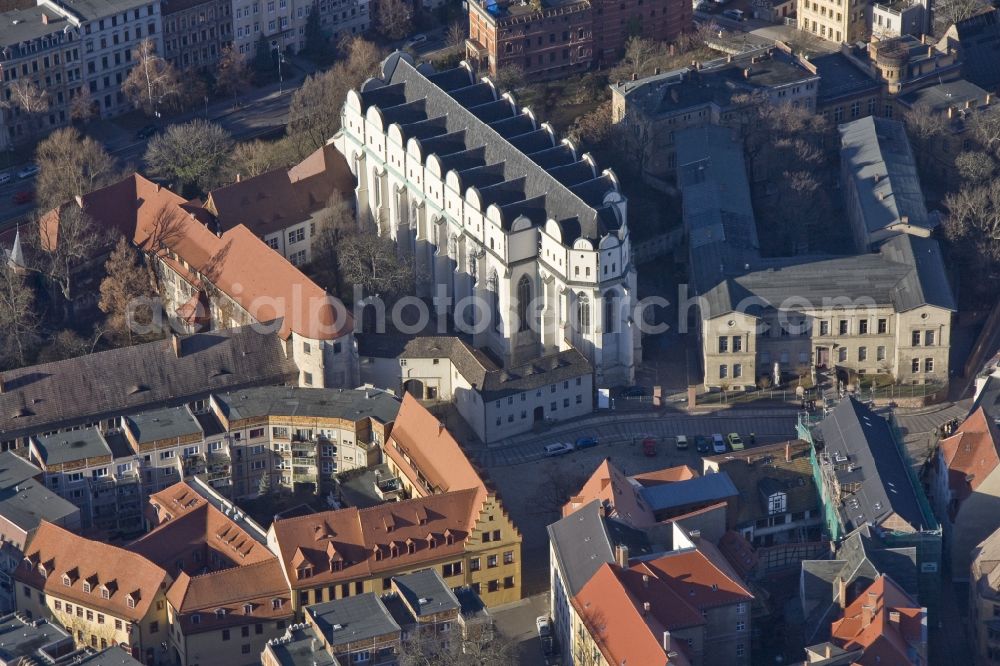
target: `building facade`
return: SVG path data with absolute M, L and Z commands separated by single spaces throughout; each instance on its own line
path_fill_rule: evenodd
M 162 0 L 161 8 L 164 31 L 164 46 L 163 57 L 179 71 L 193 69 L 213 72 L 224 50 L 233 40 L 232 2 L 228 0 Z
M 1000 634 L 996 627 L 996 618 L 1000 610 L 1000 584 L 998 564 L 1000 560 L 1000 529 L 991 534 L 977 546 L 971 554 L 972 559 L 969 575 L 969 625 L 975 662 L 979 666 L 986 666 L 1000 660 Z
M 436 296 L 439 314 L 473 335 L 474 346 L 490 348 L 507 368 L 574 347 L 593 365 L 597 387 L 631 383 L 641 355 L 640 334 L 633 318 L 636 273 L 631 258 L 625 202 L 613 171 L 598 172 L 589 155 L 579 155 L 570 141 L 559 142 L 549 126 L 538 124 L 529 110 L 518 110 L 509 95 L 502 95 L 489 80 L 477 83 L 467 66 L 436 73 L 415 66 L 402 53 L 386 59 L 381 78 L 368 81 L 363 90 L 349 92 L 343 111 L 343 131 L 335 138 L 358 180 L 358 214 L 362 224 L 374 226 L 415 259 L 419 295 Z
M 866 20 L 867 7 L 865 0 L 798 0 L 796 8 L 797 24 L 799 29 L 825 40 L 840 43 L 849 43 L 863 39 L 867 31 Z

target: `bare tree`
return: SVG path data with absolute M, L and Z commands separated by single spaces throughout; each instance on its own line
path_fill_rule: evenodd
M 996 158 L 1000 158 L 1000 114 L 992 108 L 973 114 L 970 124 L 973 138 L 981 145 L 983 149 Z
M 40 169 L 36 185 L 39 210 L 46 211 L 113 182 L 120 177 L 113 159 L 100 144 L 88 137 L 83 136 L 75 127 L 57 129 L 37 146 L 35 160 Z
M 87 337 L 82 336 L 72 329 L 63 329 L 50 338 L 46 344 L 39 350 L 37 362 L 43 363 L 68 359 L 77 357 L 92 353 L 96 346 L 97 342 L 103 334 L 103 329 L 97 329 Z
M 108 315 L 107 322 L 108 328 L 118 337 L 127 341 L 131 345 L 134 341 L 133 331 L 139 326 L 147 329 L 151 323 L 154 315 L 152 303 L 155 296 L 149 271 L 142 265 L 140 256 L 132 244 L 124 236 L 118 239 L 117 245 L 105 264 L 106 277 L 101 281 L 99 308 Z
M 448 46 L 456 47 L 464 43 L 466 36 L 466 29 L 464 24 L 459 21 L 453 21 L 450 25 L 447 31 L 445 41 Z
M 947 235 L 953 242 L 965 244 L 978 259 L 977 263 L 989 268 L 989 273 L 993 273 L 1000 262 L 1000 182 L 993 180 L 983 185 L 966 187 L 957 193 L 946 197 L 945 202 L 949 214 L 945 227 Z
M 233 96 L 234 103 L 238 104 L 239 95 L 246 90 L 250 83 L 251 73 L 245 57 L 230 45 L 224 48 L 217 66 L 215 87 L 220 93 Z
M 572 496 L 580 491 L 589 476 L 578 469 L 560 469 L 549 463 L 543 473 L 543 482 L 538 485 L 531 496 L 531 506 L 535 507 L 538 513 L 560 513 L 563 507 Z
M 391 238 L 379 236 L 373 232 L 359 231 L 346 236 L 341 240 L 337 254 L 340 274 L 346 282 L 361 288 L 363 294 L 391 297 L 412 292 L 413 269 L 408 259 L 399 256 L 395 243 Z
M 242 178 L 252 178 L 268 171 L 277 166 L 274 157 L 274 151 L 272 145 L 259 140 L 237 143 L 233 151 L 232 160 L 233 171 Z
M 38 120 L 39 116 L 49 110 L 50 104 L 49 94 L 30 79 L 22 77 L 14 80 L 6 87 L 10 94 L 10 100 L 0 98 L 0 106 L 11 109 L 19 109 L 25 116 L 29 131 L 33 135 L 39 131 Z
M 991 6 L 982 0 L 938 0 L 933 4 L 934 27 L 935 34 L 941 35 L 952 25 L 984 11 Z
M 996 161 L 989 153 L 977 151 L 961 152 L 955 159 L 956 169 L 964 182 L 973 185 L 979 185 L 992 177 L 996 170 Z
M 336 190 L 331 196 L 325 208 L 315 215 L 316 233 L 311 246 L 311 261 L 304 269 L 316 283 L 334 293 L 342 281 L 338 272 L 341 242 L 345 236 L 358 229 L 353 209 Z
M 70 104 L 70 116 L 73 121 L 78 122 L 85 125 L 97 115 L 98 111 L 88 88 L 82 86 L 72 98 Z
M 498 68 L 493 80 L 500 91 L 514 91 L 523 87 L 526 83 L 526 78 L 524 70 L 521 66 L 514 64 L 508 64 Z
M 904 113 L 903 119 L 920 172 L 926 177 L 930 174 L 934 162 L 933 147 L 948 130 L 948 118 L 940 113 L 936 112 L 928 105 L 918 105 Z
M 170 126 L 165 133 L 157 136 L 150 142 L 144 157 L 150 171 L 154 176 L 173 180 L 189 190 L 193 187 L 206 192 L 226 181 L 227 169 L 231 155 L 233 142 L 229 133 L 217 124 L 199 119 L 183 124 Z
M 57 287 L 67 307 L 73 302 L 76 273 L 87 263 L 93 260 L 102 248 L 106 246 L 107 239 L 105 232 L 97 227 L 90 216 L 73 202 L 62 207 L 57 213 L 52 214 L 58 218 L 37 224 L 34 233 L 28 235 L 28 244 L 35 250 L 32 254 L 35 260 L 29 268 L 41 274 Z
M 506 666 L 517 662 L 517 644 L 490 624 L 468 626 L 464 636 L 458 623 L 452 623 L 452 628 L 447 632 L 437 631 L 432 627 L 418 629 L 402 644 L 399 657 L 400 666 Z
M 175 68 L 156 53 L 154 40 L 147 38 L 141 42 L 134 52 L 133 57 L 135 65 L 122 85 L 122 92 L 137 108 L 141 108 L 146 115 L 159 114 L 161 110 L 168 110 L 176 106 L 180 101 L 182 88 L 178 74 Z
M 38 338 L 38 317 L 35 309 L 35 300 L 34 293 L 23 274 L 9 265 L 7 261 L 1 261 L 0 266 L 0 362 L 4 367 L 27 365 L 29 355 Z
M 377 29 L 381 34 L 390 39 L 401 39 L 412 31 L 413 25 L 413 12 L 410 4 L 404 0 L 378 0 L 376 4 L 376 17 Z

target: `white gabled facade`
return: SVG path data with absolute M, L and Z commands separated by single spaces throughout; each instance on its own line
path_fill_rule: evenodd
M 599 171 L 589 154 L 580 155 L 569 140 L 559 141 L 549 125 L 537 123 L 529 109 L 518 110 L 509 92 L 501 95 L 487 78 L 477 82 L 467 66 L 438 73 L 424 66 L 414 69 L 407 56 L 396 53 L 384 62 L 382 79 L 369 79 L 359 91 L 350 91 L 342 112 L 342 130 L 334 139 L 358 180 L 356 192 L 359 220 L 394 238 L 402 252 L 414 255 L 419 297 L 449 297 L 448 313 L 458 327 L 473 331 L 475 346 L 492 350 L 508 367 L 575 346 L 593 364 L 597 387 L 631 383 L 641 352 L 638 323 L 632 320 L 636 299 L 636 270 L 631 261 L 626 202 L 613 171 Z M 491 123 L 476 117 L 475 107 L 490 107 Z M 562 155 L 554 168 L 540 164 L 556 152 Z M 449 148 L 425 149 L 425 143 L 441 146 L 448 136 L 455 137 Z M 456 100 L 455 95 L 477 99 L 479 105 Z M 477 316 L 470 297 L 482 304 Z M 382 103 L 371 100 L 384 91 Z M 478 319 L 489 314 L 488 326 Z

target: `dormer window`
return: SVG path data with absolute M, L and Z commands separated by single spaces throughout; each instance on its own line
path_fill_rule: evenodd
M 91 585 L 90 583 L 85 581 L 83 584 L 83 591 L 86 593 L 91 593 L 92 589 Z
M 199 614 L 193 614 L 191 617 L 191 622 L 196 625 L 200 623 L 201 619 Z
M 249 603 L 245 604 L 244 603 L 243 609 L 244 615 L 248 615 L 252 614 L 253 610 L 253 605 Z
M 407 543 L 407 553 L 413 555 L 416 551 L 416 543 L 411 541 Z
M 277 610 L 281 608 L 282 606 L 282 600 L 279 598 L 275 598 L 273 599 L 272 600 L 272 608 L 273 610 Z
M 341 560 L 331 560 L 330 565 L 332 571 L 337 572 L 341 571 L 343 566 Z
M 390 543 L 390 557 L 397 557 L 399 553 L 399 551 L 398 547 L 396 543 L 392 543 L 391 545 Z
M 305 566 L 297 569 L 297 575 L 298 579 L 302 579 L 307 578 L 312 576 L 313 570 L 311 566 Z
M 135 599 L 132 595 L 128 595 L 126 598 L 126 604 L 128 608 L 134 609 L 136 605 L 136 603 Z
M 65 573 L 62 577 L 62 581 L 64 586 L 70 586 L 72 585 L 72 581 L 70 577 L 66 574 Z
M 110 590 L 106 587 L 102 586 L 101 591 L 101 595 L 102 599 L 109 599 L 110 597 Z
M 226 613 L 226 609 L 222 608 L 218 608 L 215 612 L 217 618 L 221 618 L 225 617 Z
M 47 579 L 48 572 L 46 567 L 43 565 L 39 565 L 38 567 L 38 571 L 40 575 L 41 575 L 43 579 Z
M 381 561 L 383 558 L 382 550 L 379 546 L 375 546 L 373 550 L 374 550 L 374 554 L 376 561 Z

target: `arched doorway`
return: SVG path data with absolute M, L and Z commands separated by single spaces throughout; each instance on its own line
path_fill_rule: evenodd
M 403 384 L 403 389 L 405 393 L 408 393 L 418 399 L 424 399 L 424 383 L 418 379 L 408 379 Z
M 534 423 L 539 423 L 544 421 L 544 406 L 539 406 L 534 408 L 533 417 Z

